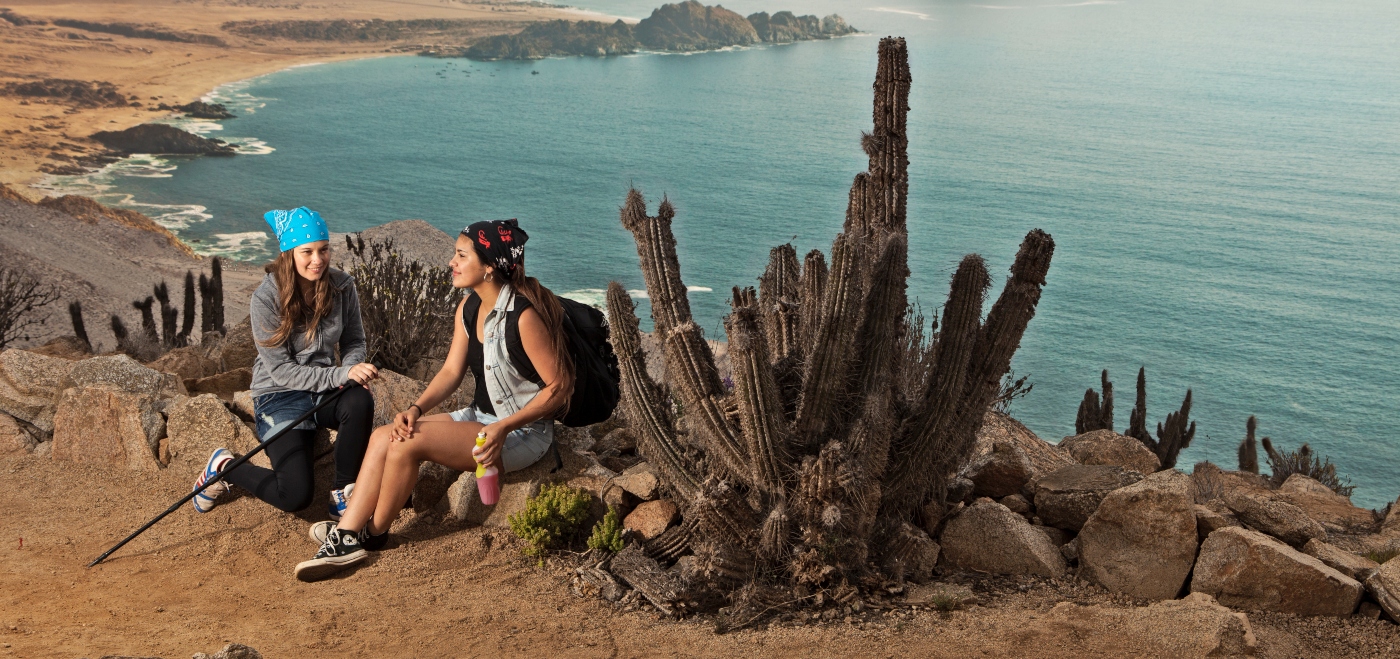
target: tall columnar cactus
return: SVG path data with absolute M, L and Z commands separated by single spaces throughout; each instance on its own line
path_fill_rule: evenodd
M 1135 405 L 1130 414 L 1129 428 L 1125 434 L 1135 439 L 1152 449 L 1155 444 L 1147 429 L 1146 414 L 1147 414 L 1146 401 L 1145 367 L 1141 367 L 1136 382 L 1136 392 Z
M 159 342 L 159 337 L 153 311 L 155 300 L 153 296 L 148 296 L 143 300 L 133 301 L 132 306 L 141 313 L 141 328 L 142 334 L 146 341 L 153 344 Z
M 1101 374 L 1102 397 L 1092 388 L 1086 390 L 1084 399 L 1081 403 L 1076 418 L 1076 434 L 1080 434 L 1101 429 L 1113 430 L 1113 405 L 1112 384 L 1108 379 L 1108 373 L 1106 369 Z
M 1196 423 L 1189 420 L 1192 397 L 1192 391 L 1188 388 L 1180 410 L 1169 413 L 1165 422 L 1159 422 L 1157 429 L 1157 440 L 1148 442 L 1146 446 L 1158 456 L 1162 469 L 1169 469 L 1174 467 L 1180 452 L 1190 445 L 1196 430 Z
M 685 523 L 666 536 L 665 547 L 648 547 L 652 555 L 675 557 L 679 543 L 687 540 L 696 558 L 685 567 L 688 578 L 728 588 L 743 580 L 846 588 L 871 575 L 871 565 L 890 573 L 930 570 L 937 549 L 924 530 L 938 525 L 948 481 L 971 456 L 976 434 L 1034 312 L 1055 245 L 1048 234 L 1034 229 L 1024 239 L 1004 289 L 984 321 L 980 314 L 991 280 L 981 256 L 968 255 L 956 271 L 935 340 L 925 343 L 922 316 L 910 309 L 905 292 L 909 275 L 906 207 L 908 190 L 906 122 L 910 79 L 904 40 L 881 40 L 874 104 L 874 129 L 861 139 L 870 164 L 852 183 L 845 222 L 827 257 L 815 249 L 799 265 L 792 246 L 775 247 L 758 289 L 735 288 L 725 327 L 733 373 L 732 390 L 721 384 L 713 356 L 691 314 L 671 228 L 675 210 L 664 199 L 652 217 L 640 192 L 631 190 L 620 213 L 623 226 L 633 234 L 652 307 L 653 327 L 668 366 L 666 387 L 647 375 L 634 304 L 620 284 L 610 283 L 607 299 L 612 338 L 622 374 L 623 406 L 644 454 L 682 505 Z
M 187 345 L 193 330 L 194 320 L 196 312 L 195 283 L 192 271 L 187 271 L 184 281 L 183 296 L 183 315 L 178 341 L 179 345 Z
M 227 328 L 225 324 L 222 275 L 222 265 L 221 258 L 216 256 L 212 259 L 209 286 L 211 296 L 210 309 L 212 317 L 212 328 L 222 334 L 227 335 Z
M 213 304 L 213 298 L 208 277 L 204 273 L 200 273 L 198 280 L 198 289 L 200 298 L 201 310 L 200 314 L 201 322 L 201 334 L 208 333 L 214 331 L 212 304 Z
M 87 334 L 83 317 L 81 302 L 75 300 L 69 304 L 68 308 L 75 337 L 86 346 L 89 352 L 93 351 L 93 346 Z
M 177 340 L 177 321 L 178 312 L 171 303 L 167 282 L 163 281 L 154 287 L 154 296 L 158 301 L 160 306 L 161 328 L 161 343 L 166 348 L 175 347 Z
M 1257 418 L 1251 414 L 1247 421 L 1246 427 L 1247 431 L 1246 437 L 1239 447 L 1238 452 L 1238 467 L 1241 472 L 1259 473 L 1256 439 Z

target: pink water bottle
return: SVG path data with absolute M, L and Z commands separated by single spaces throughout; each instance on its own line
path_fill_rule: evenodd
M 478 461 L 476 472 L 476 484 L 481 501 L 485 505 L 495 505 L 498 500 L 500 487 L 499 482 L 499 470 L 495 466 L 487 467 Z M 482 432 L 477 435 L 476 446 L 473 450 L 473 456 L 475 459 L 487 442 L 486 434 Z

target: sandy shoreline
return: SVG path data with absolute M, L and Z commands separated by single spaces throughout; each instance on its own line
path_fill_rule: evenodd
M 222 86 L 301 65 L 415 53 L 439 45 L 457 45 L 478 37 L 515 32 L 530 22 L 559 18 L 579 19 L 577 10 L 521 4 L 493 4 L 447 1 L 415 3 L 389 0 L 347 0 L 334 5 L 216 0 L 196 5 L 178 0 L 72 0 L 65 2 L 18 0 L 6 3 L 9 13 L 0 15 L 0 92 L 8 85 L 59 80 L 109 84 L 122 99 L 116 103 L 0 93 L 0 181 L 36 199 L 43 194 L 29 185 L 101 153 L 103 149 L 86 137 L 100 130 L 119 130 L 169 116 L 169 111 L 152 111 L 162 103 L 173 106 L 197 100 Z M 249 36 L 225 28 L 231 24 L 320 24 L 341 20 L 359 24 L 376 19 L 448 25 L 437 33 L 417 31 L 377 40 L 343 40 Z M 113 25 L 134 25 L 169 36 L 162 38 L 125 36 L 111 32 Z M 217 42 L 197 43 L 174 41 L 170 38 Z

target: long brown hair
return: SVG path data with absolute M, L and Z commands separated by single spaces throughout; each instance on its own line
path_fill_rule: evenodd
M 523 263 L 513 269 L 509 282 L 512 289 L 526 298 L 540 316 L 547 330 L 549 343 L 556 356 L 555 370 L 560 379 L 563 402 L 554 412 L 556 418 L 561 418 L 567 414 L 575 383 L 575 366 L 570 352 L 569 343 L 563 327 L 564 310 L 559 300 L 550 290 L 539 283 L 537 279 L 525 276 Z
M 273 261 L 265 266 L 265 272 L 272 273 L 278 288 L 280 306 L 280 316 L 279 323 L 269 340 L 261 344 L 266 347 L 276 347 L 285 344 L 298 328 L 305 328 L 305 336 L 308 343 L 314 342 L 319 324 L 334 308 L 335 298 L 330 282 L 331 272 L 329 268 L 312 286 L 312 304 L 308 305 L 298 290 L 296 267 L 292 249 L 283 252 Z

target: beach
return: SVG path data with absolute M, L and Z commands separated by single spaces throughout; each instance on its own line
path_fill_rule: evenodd
M 329 4 L 225 1 L 195 4 L 176 0 L 79 0 L 64 2 L 23 0 L 7 3 L 9 18 L 0 17 L 0 90 L 8 84 L 63 80 L 110 84 L 126 103 L 73 103 L 69 99 L 0 95 L 0 181 L 37 198 L 37 193 L 27 187 L 55 168 L 101 150 L 85 139 L 97 131 L 120 130 L 169 115 L 170 111 L 152 111 L 161 104 L 175 106 L 193 102 L 220 85 L 304 64 L 417 53 L 423 47 L 460 43 L 463 39 L 516 32 L 529 22 L 561 18 L 579 19 L 579 12 L 537 4 L 511 3 L 414 2 L 390 0 L 351 0 Z M 449 28 L 437 34 L 409 30 L 402 38 L 369 41 L 268 39 L 241 35 L 221 28 L 226 24 L 376 20 L 393 21 L 447 20 Z M 133 37 L 115 33 L 131 25 L 141 26 L 150 37 Z

